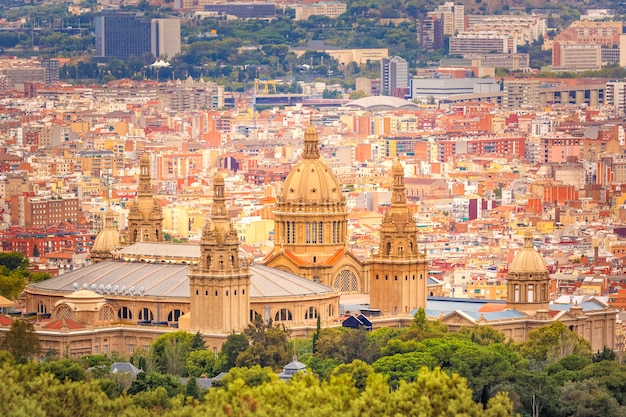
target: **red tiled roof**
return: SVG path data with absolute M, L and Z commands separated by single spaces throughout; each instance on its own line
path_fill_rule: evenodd
M 15 321 L 9 317 L 2 315 L 0 315 L 0 326 L 9 326 Z
M 49 322 L 42 327 L 46 329 L 59 330 L 63 328 L 72 329 L 83 329 L 86 327 L 81 324 L 72 320 L 68 319 L 58 319 Z

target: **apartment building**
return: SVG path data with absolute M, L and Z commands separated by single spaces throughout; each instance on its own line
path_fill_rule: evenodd
M 517 45 L 523 45 L 527 43 L 531 43 L 544 37 L 547 32 L 547 26 L 546 19 L 540 16 L 528 15 L 468 15 L 466 18 L 467 25 L 466 32 L 495 32 L 512 36 L 514 38 Z
M 597 44 L 577 43 L 569 43 L 553 42 L 553 54 L 552 69 L 556 71 L 581 71 L 598 70 L 602 68 L 602 57 L 601 46 Z
M 297 4 L 292 6 L 295 10 L 295 21 L 308 20 L 309 17 L 314 15 L 325 16 L 332 18 L 336 18 L 347 12 L 347 7 L 346 3 L 338 2 L 330 2 L 324 2 L 305 4 Z
M 427 16 L 431 16 L 441 21 L 442 23 L 443 34 L 452 36 L 465 30 L 465 20 L 464 5 L 460 4 L 456 4 L 453 2 L 446 2 L 442 5 L 439 5 L 436 10 L 428 13 Z
M 42 227 L 63 222 L 68 222 L 76 224 L 82 216 L 79 207 L 79 201 L 77 197 L 73 195 L 68 195 L 53 197 L 38 197 L 26 195 L 20 195 L 11 197 L 11 221 L 13 225 L 29 228 L 32 227 Z
M 517 43 L 513 36 L 496 32 L 465 32 L 449 38 L 449 54 L 454 55 L 463 55 L 496 53 L 505 54 L 517 52 Z

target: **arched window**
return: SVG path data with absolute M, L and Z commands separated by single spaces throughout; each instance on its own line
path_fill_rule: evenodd
M 132 320 L 132 312 L 129 308 L 124 306 L 125 307 L 121 307 L 118 311 L 118 318 L 124 320 Z
M 333 288 L 345 293 L 353 293 L 358 292 L 359 287 L 358 284 L 358 279 L 354 272 L 350 270 L 346 269 L 340 272 L 335 278 L 333 282 Z
M 282 308 L 275 315 L 275 319 L 273 320 L 277 322 L 282 321 L 291 321 L 292 319 L 292 314 L 290 310 Z
M 37 308 L 37 313 L 40 314 L 45 314 L 47 313 L 47 309 L 45 305 L 42 301 L 39 301 Z
M 387 242 L 386 247 L 386 255 L 391 255 L 392 246 L 391 242 Z
M 261 319 L 262 317 L 259 313 L 254 310 L 250 310 L 250 322 L 254 322 L 256 318 L 257 319 Z
M 99 314 L 99 320 L 102 321 L 111 321 L 114 319 L 115 315 L 114 310 L 111 306 L 107 305 L 105 305 L 100 309 Z
M 73 313 L 70 307 L 64 304 L 60 306 L 59 306 L 56 311 L 56 319 L 70 319 L 70 321 L 73 317 Z
M 519 302 L 520 300 L 520 289 L 519 284 L 515 284 L 514 287 L 514 300 L 515 302 Z
M 149 320 L 151 321 L 155 319 L 151 310 L 147 308 L 143 308 L 139 310 L 139 312 L 138 316 L 139 320 Z
M 531 303 L 534 302 L 534 286 L 533 284 L 529 284 L 528 286 L 527 295 L 527 302 Z
M 305 320 L 315 319 L 318 317 L 318 313 L 315 307 L 312 306 L 308 308 L 305 313 Z
M 335 313 L 334 312 L 334 305 L 332 304 L 331 303 L 328 307 L 328 317 L 330 318 L 334 317 Z
M 180 319 L 178 318 L 183 314 L 180 309 L 175 309 L 171 311 L 170 312 L 168 315 L 167 321 L 172 322 L 176 322 Z

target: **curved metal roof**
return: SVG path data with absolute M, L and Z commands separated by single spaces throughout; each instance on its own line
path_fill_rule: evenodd
M 371 111 L 392 110 L 401 109 L 419 109 L 420 107 L 416 104 L 410 101 L 396 97 L 390 96 L 370 96 L 348 102 L 343 106 L 348 107 L 356 107 Z
M 188 274 L 190 266 L 178 264 L 110 261 L 107 261 L 72 271 L 47 280 L 33 284 L 29 287 L 38 290 L 51 291 L 72 294 L 77 288 L 93 290 L 102 294 L 106 298 L 112 298 L 116 296 L 141 296 L 143 291 L 143 296 L 160 297 L 189 298 L 190 294 Z M 318 295 L 336 293 L 334 289 L 287 272 L 260 265 L 252 265 L 250 269 L 251 273 L 251 287 L 250 294 L 251 298 L 302 296 Z

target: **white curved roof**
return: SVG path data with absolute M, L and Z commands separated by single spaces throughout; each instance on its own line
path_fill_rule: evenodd
M 407 100 L 391 96 L 370 96 L 348 102 L 343 106 L 348 107 L 356 107 L 371 111 L 406 109 L 419 109 L 420 107 L 416 104 Z

